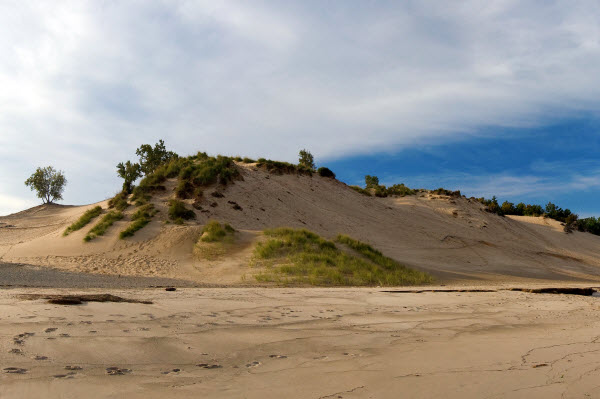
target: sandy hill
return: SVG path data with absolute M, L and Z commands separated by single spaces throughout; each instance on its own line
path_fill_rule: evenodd
M 242 179 L 226 186 L 214 185 L 206 189 L 201 210 L 195 209 L 196 219 L 181 225 L 166 223 L 168 200 L 173 197 L 177 179 L 169 179 L 165 184 L 166 190 L 153 195 L 151 201 L 159 212 L 149 224 L 130 238 L 120 239 L 118 235 L 130 222 L 133 206 L 126 210 L 124 219 L 116 222 L 104 235 L 86 244 L 83 239 L 92 224 L 63 238 L 62 232 L 87 210 L 97 205 L 107 208 L 107 201 L 85 206 L 45 205 L 0 218 L 0 261 L 24 263 L 85 272 L 182 278 L 200 282 L 222 284 L 253 284 L 253 268 L 249 266 L 254 242 L 261 240 L 261 232 L 264 228 L 285 226 L 306 228 L 330 239 L 340 232 L 369 243 L 387 255 L 407 265 L 433 274 L 439 283 L 461 280 L 489 282 L 512 282 L 525 279 L 600 280 L 600 237 L 585 233 L 565 234 L 559 222 L 550 219 L 527 217 L 502 217 L 486 212 L 480 203 L 467 199 L 420 193 L 415 196 L 379 198 L 362 195 L 341 182 L 316 175 L 274 174 L 250 164 L 237 165 Z M 215 260 L 202 260 L 195 255 L 193 249 L 203 226 L 210 219 L 227 222 L 240 231 L 238 243 L 227 255 Z M 223 197 L 212 197 L 214 190 L 222 193 Z M 193 201 L 187 200 L 190 210 Z

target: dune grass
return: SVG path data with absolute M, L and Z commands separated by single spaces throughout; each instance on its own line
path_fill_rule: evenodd
M 114 208 L 118 210 L 118 211 L 122 211 L 126 209 L 130 205 L 127 199 L 128 199 L 128 194 L 124 191 L 117 194 L 112 198 L 111 198 L 108 203 L 110 209 Z
M 123 219 L 123 214 L 119 211 L 111 211 L 105 215 L 88 233 L 84 238 L 84 242 L 88 242 L 97 237 L 103 235 L 114 222 Z
M 199 238 L 194 248 L 194 252 L 199 258 L 204 259 L 213 260 L 226 254 L 235 242 L 235 229 L 227 223 L 222 224 L 217 221 L 212 220 L 205 225 Z
M 63 232 L 63 236 L 66 236 L 72 232 L 79 230 L 85 226 L 89 223 L 95 218 L 101 214 L 102 210 L 101 206 L 97 206 L 93 208 L 86 211 L 77 221 L 72 224 Z
M 168 215 L 171 220 L 176 224 L 183 224 L 185 220 L 195 219 L 196 215 L 194 211 L 186 208 L 185 203 L 179 200 L 173 199 L 169 201 Z
M 266 270 L 255 275 L 257 281 L 285 284 L 308 284 L 318 286 L 391 286 L 423 284 L 431 282 L 432 278 L 428 274 L 411 269 L 390 258 L 388 258 L 367 244 L 362 243 L 347 236 L 338 236 L 337 241 L 351 249 L 347 252 L 342 250 L 332 241 L 327 240 L 310 231 L 303 229 L 278 228 L 265 230 L 264 234 L 268 237 L 267 241 L 257 244 L 254 253 L 254 261 L 256 266 L 265 266 Z
M 146 226 L 150 222 L 152 217 L 159 211 L 155 209 L 153 204 L 146 204 L 141 206 L 140 206 L 132 216 L 132 223 L 124 230 L 119 233 L 119 238 L 122 239 L 133 236 L 136 232 Z
M 235 229 L 231 225 L 227 223 L 222 224 L 217 221 L 211 220 L 204 226 L 200 240 L 204 242 L 221 242 L 231 238 L 234 233 L 235 233 Z

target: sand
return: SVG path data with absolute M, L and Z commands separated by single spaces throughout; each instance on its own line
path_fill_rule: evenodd
M 150 300 L 153 304 L 125 303 L 89 303 L 75 306 L 51 305 L 42 300 L 21 300 L 23 294 L 73 293 L 73 290 L 21 289 L 0 290 L 0 398 L 44 397 L 49 398 L 183 398 L 198 397 L 221 398 L 439 398 L 569 398 L 600 397 L 600 347 L 599 322 L 600 298 L 568 295 L 536 294 L 509 291 L 445 293 L 385 293 L 378 289 L 209 289 L 185 288 L 172 292 L 156 289 L 109 290 L 111 294 L 133 299 Z M 86 290 L 85 293 L 103 293 L 107 290 Z

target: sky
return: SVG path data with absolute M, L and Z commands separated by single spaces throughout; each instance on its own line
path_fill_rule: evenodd
M 296 162 L 299 149 L 308 148 L 319 165 L 329 166 L 347 184 L 363 184 L 365 174 L 376 174 L 384 184 L 404 183 L 412 187 L 459 189 L 468 196 L 497 196 L 502 200 L 542 203 L 552 201 L 583 216 L 600 215 L 600 107 L 600 4 L 596 1 L 368 1 L 317 1 L 63 0 L 52 2 L 17 0 L 0 0 L 0 216 L 40 204 L 23 182 L 39 166 L 53 165 L 68 177 L 63 204 L 87 204 L 108 198 L 121 189 L 115 164 L 135 157 L 135 148 L 164 139 L 168 147 L 184 156 L 198 152 L 268 158 Z

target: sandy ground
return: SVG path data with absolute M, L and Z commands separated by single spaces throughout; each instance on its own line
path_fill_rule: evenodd
M 107 292 L 129 298 L 152 300 L 153 304 L 121 303 L 91 303 L 75 306 L 51 305 L 42 300 L 23 300 L 21 294 L 70 292 L 74 290 L 20 288 L 0 290 L 0 398 L 44 397 L 49 398 L 188 398 L 195 397 L 230 398 L 570 398 L 600 397 L 600 298 L 568 295 L 537 294 L 503 291 L 484 293 L 385 293 L 378 289 L 277 289 L 245 288 L 213 289 L 185 288 L 170 293 L 160 289 L 88 290 L 84 292 Z M 108 375 L 108 367 L 123 368 L 122 375 Z M 23 374 L 6 372 L 12 367 L 24 369 Z

